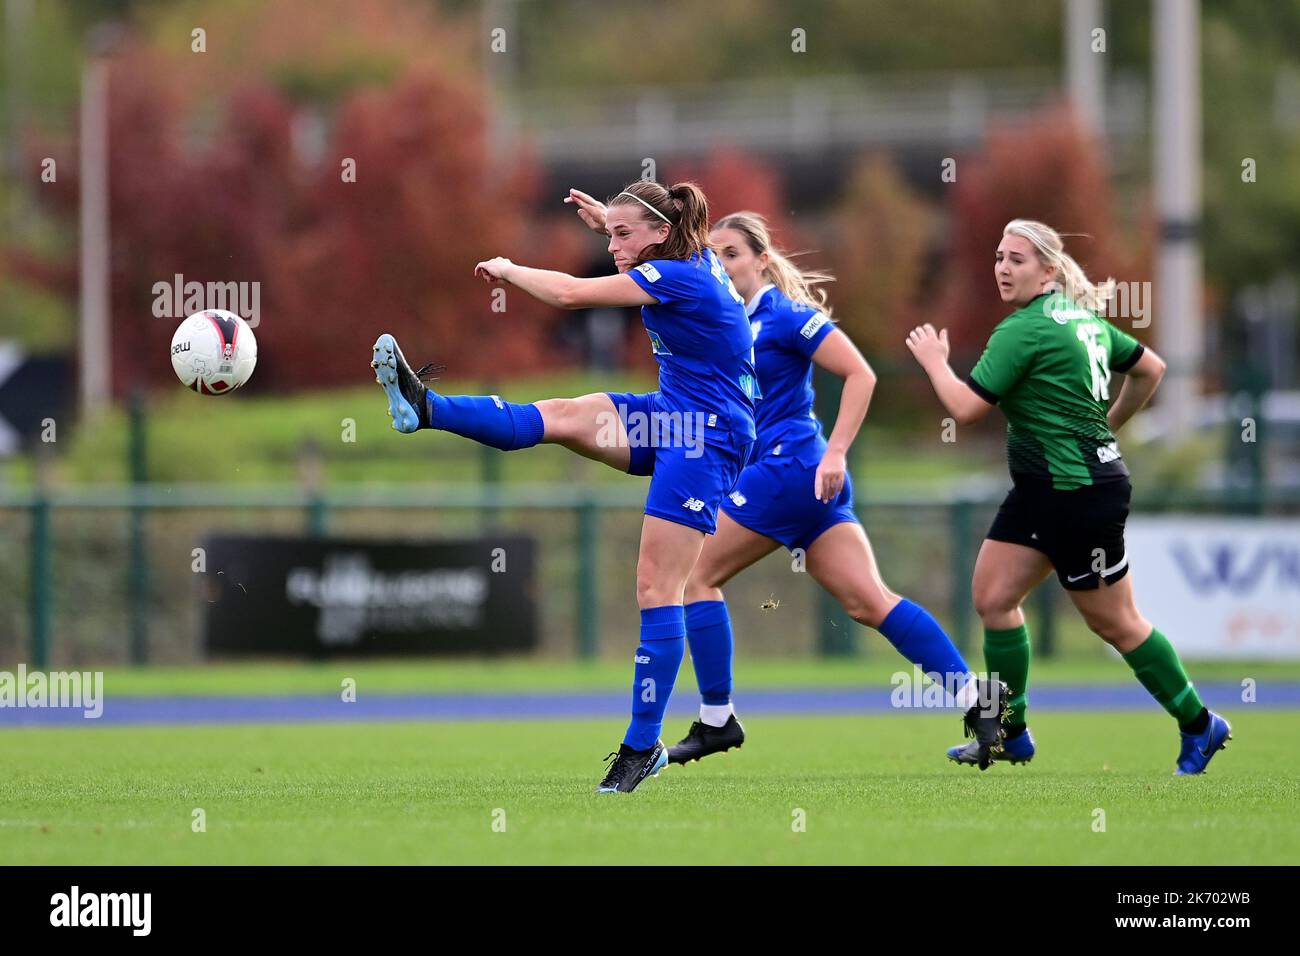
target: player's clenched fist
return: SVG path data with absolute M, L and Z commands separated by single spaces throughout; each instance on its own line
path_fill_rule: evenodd
M 476 266 L 474 272 L 475 276 L 481 277 L 488 282 L 504 280 L 504 271 L 514 264 L 506 257 L 497 257 L 489 260 L 479 262 Z

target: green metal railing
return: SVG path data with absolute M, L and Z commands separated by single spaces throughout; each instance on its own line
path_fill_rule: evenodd
M 129 643 L 129 659 L 132 664 L 139 665 L 146 663 L 148 658 L 148 602 L 149 568 L 146 537 L 146 512 L 144 507 L 134 503 L 130 508 L 128 587 L 130 614 Z M 147 480 L 146 421 L 144 398 L 137 392 L 130 402 L 129 464 L 131 480 L 134 487 L 143 487 Z
M 168 510 L 275 509 L 300 511 L 305 532 L 322 537 L 328 532 L 331 516 L 350 509 L 476 511 L 483 515 L 502 510 L 560 510 L 572 514 L 577 578 L 574 591 L 575 653 L 584 658 L 597 654 L 601 629 L 599 616 L 601 569 L 606 542 L 602 539 L 602 516 L 612 510 L 641 510 L 644 490 L 634 483 L 571 485 L 517 483 L 488 487 L 478 484 L 427 486 L 338 486 L 323 490 L 294 486 L 123 485 L 0 491 L 0 509 L 26 511 L 29 524 L 29 605 L 31 661 L 45 667 L 51 652 L 55 536 L 53 516 L 67 509 L 125 512 L 129 524 L 127 582 L 129 655 L 133 663 L 144 663 L 149 657 L 146 623 L 148 619 L 149 552 L 146 547 L 146 526 L 151 515 Z M 899 513 L 941 509 L 946 516 L 944 536 L 949 543 L 949 605 L 946 610 L 955 644 L 969 652 L 977 623 L 969 590 L 982 524 L 976 524 L 977 509 L 992 509 L 1001 497 L 1000 489 L 991 494 L 938 501 L 929 493 L 876 497 L 859 495 L 859 513 L 897 509 Z M 1057 638 L 1057 597 L 1055 587 L 1042 586 L 1032 600 L 1039 653 L 1051 655 Z M 833 641 L 819 635 L 819 652 L 830 655 L 857 653 L 856 628 L 833 601 L 819 606 L 826 620 L 837 621 Z M 1222 495 L 1149 498 L 1134 505 L 1137 512 L 1179 509 L 1223 512 Z M 1290 494 L 1284 502 L 1275 494 L 1270 504 L 1300 507 L 1300 495 Z
M 31 624 L 31 658 L 35 667 L 42 670 L 48 667 L 52 610 L 52 562 L 51 505 L 46 494 L 35 494 L 30 504 L 31 548 L 29 579 L 29 612 Z
M 106 485 L 0 492 L 0 509 L 27 511 L 29 526 L 29 608 L 32 661 L 47 662 L 51 643 L 53 558 L 55 543 L 52 515 L 67 510 L 118 511 L 128 515 L 127 611 L 130 661 L 143 664 L 149 657 L 147 624 L 150 573 L 146 531 L 150 514 L 171 510 L 298 510 L 305 533 L 325 537 L 333 514 L 354 509 L 464 511 L 494 516 L 500 511 L 558 510 L 572 513 L 577 575 L 575 591 L 575 652 L 582 657 L 596 656 L 601 631 L 599 603 L 603 542 L 601 517 L 610 510 L 641 510 L 645 491 L 639 484 L 571 485 L 514 483 L 505 485 L 455 484 L 436 486 L 339 486 L 323 489 L 302 486 Z M 920 495 L 864 499 L 862 508 L 946 507 L 953 542 L 952 561 L 954 639 L 968 645 L 973 612 L 968 595 L 974 556 L 972 513 L 977 504 L 991 505 L 994 500 L 963 499 L 939 505 L 930 496 Z M 856 654 L 855 625 L 832 599 L 819 606 L 823 619 L 835 622 L 832 641 L 819 635 L 818 648 L 826 655 Z

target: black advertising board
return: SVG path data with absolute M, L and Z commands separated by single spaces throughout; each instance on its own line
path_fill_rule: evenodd
M 499 653 L 531 650 L 537 643 L 534 540 L 521 536 L 414 543 L 300 537 L 212 536 L 205 543 L 205 646 L 209 656 L 289 655 L 311 657 Z

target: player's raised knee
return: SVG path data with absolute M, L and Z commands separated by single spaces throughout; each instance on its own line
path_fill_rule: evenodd
M 536 402 L 536 406 L 543 418 L 545 439 L 549 442 L 566 441 L 577 436 L 577 403 L 572 399 L 559 398 L 561 399 L 548 399 Z
M 973 593 L 973 601 L 976 612 L 982 620 L 1001 617 L 1014 612 L 1020 606 L 1018 597 L 994 588 L 976 589 Z

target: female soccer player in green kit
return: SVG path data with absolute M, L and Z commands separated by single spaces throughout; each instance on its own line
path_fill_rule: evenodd
M 1182 738 L 1176 774 L 1199 774 L 1230 737 L 1228 721 L 1204 707 L 1171 642 L 1137 611 L 1123 537 L 1132 487 L 1114 435 L 1152 396 L 1166 368 L 1156 354 L 1100 317 L 1113 283 L 1093 286 L 1050 226 L 1020 218 L 1007 224 L 995 257 L 995 278 L 1001 299 L 1017 309 L 995 328 L 978 363 L 963 382 L 948 365 L 948 335 L 927 324 L 911 331 L 907 343 L 949 414 L 959 423 L 975 422 L 999 404 L 1008 420 L 1008 461 L 1013 483 L 979 551 L 972 583 L 975 606 L 983 622 L 986 666 L 1011 688 L 1004 751 L 994 758 L 1018 763 L 1029 760 L 1036 751 L 1024 717 L 1030 646 L 1021 603 L 1052 569 L 1092 631 L 1119 651 L 1143 685 L 1178 723 Z M 1107 411 L 1111 371 L 1127 373 L 1117 398 Z M 972 763 L 968 745 L 950 748 L 947 756 L 960 763 Z

